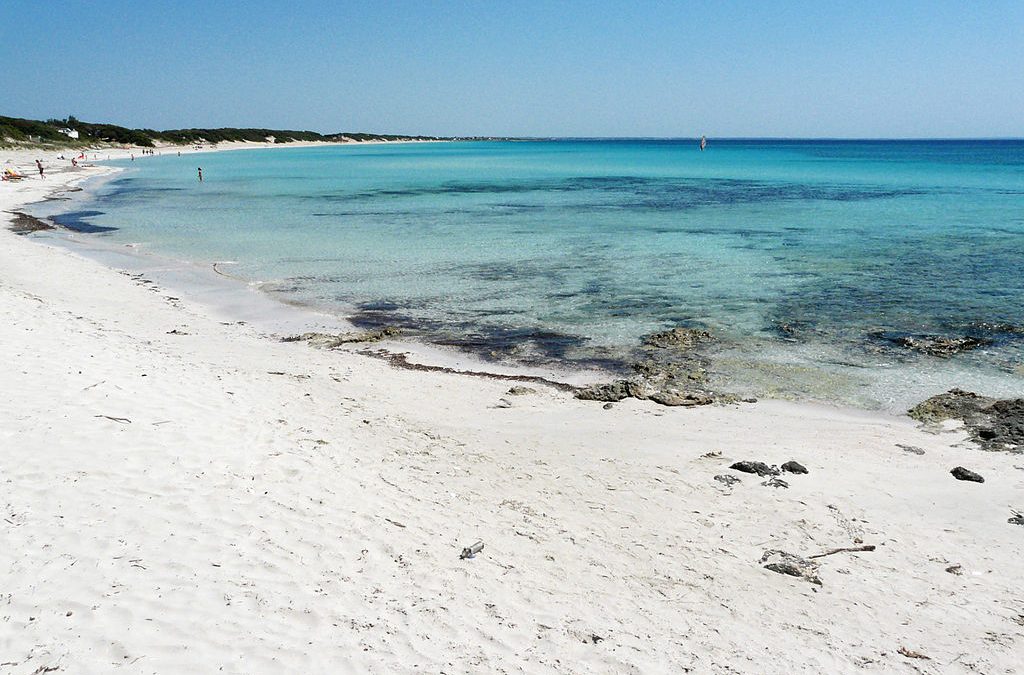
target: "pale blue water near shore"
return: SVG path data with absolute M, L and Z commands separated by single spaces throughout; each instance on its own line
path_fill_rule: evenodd
M 719 339 L 710 351 L 716 386 L 736 393 L 818 399 L 881 408 L 959 384 L 1001 395 L 1024 392 L 1024 141 L 715 141 L 701 154 L 693 141 L 624 140 L 466 143 L 272 149 L 177 157 L 172 154 L 119 163 L 129 169 L 99 189 L 94 199 L 61 220 L 70 227 L 114 228 L 94 235 L 119 243 L 136 242 L 156 254 L 237 264 L 223 269 L 291 299 L 344 312 L 360 324 L 400 324 L 425 340 L 467 348 L 493 358 L 533 362 L 551 360 L 625 370 L 641 335 L 676 324 L 709 328 Z M 893 339 L 906 335 L 976 336 L 991 344 L 949 359 L 923 355 L 894 344 Z M 196 167 L 202 165 L 206 182 L 196 181 Z

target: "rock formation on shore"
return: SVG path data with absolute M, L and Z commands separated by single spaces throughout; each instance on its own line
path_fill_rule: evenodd
M 999 451 L 1024 452 L 1024 398 L 1008 399 L 995 399 L 959 389 L 953 389 L 945 393 L 931 397 L 908 411 L 909 416 L 925 424 L 937 424 L 947 420 L 959 420 L 963 422 L 973 440 L 986 450 Z

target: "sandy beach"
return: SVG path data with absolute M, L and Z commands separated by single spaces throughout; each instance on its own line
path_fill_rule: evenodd
M 553 386 L 396 368 L 357 345 L 330 350 L 290 341 L 154 281 L 10 231 L 11 212 L 111 170 L 103 166 L 71 169 L 30 151 L 0 151 L 28 179 L 0 184 L 0 344 L 4 354 L 0 436 L 0 532 L 0 673 L 352 672 L 507 673 L 1012 673 L 1024 671 L 1024 593 L 1020 581 L 1024 528 L 1007 520 L 1024 507 L 1024 457 L 980 450 L 953 424 L 939 434 L 903 417 L 780 401 L 675 409 L 629 398 L 608 408 Z M 788 487 L 728 467 L 743 460 L 802 464 L 809 473 L 778 476 Z M 803 577 L 768 570 L 773 550 L 812 560 Z M 984 475 L 985 483 L 955 480 L 949 473 L 957 465 Z M 37 155 L 52 169 L 40 180 L 32 168 Z M 477 541 L 484 549 L 465 560 L 459 554 Z

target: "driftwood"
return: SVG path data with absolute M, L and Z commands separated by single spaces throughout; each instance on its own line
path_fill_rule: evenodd
M 901 646 L 898 650 L 900 654 L 908 658 L 928 660 L 931 660 L 931 658 L 925 655 L 915 651 L 910 650 L 905 647 Z
M 102 418 L 106 418 L 106 419 L 124 424 L 131 423 L 131 420 L 127 418 L 117 417 L 102 414 L 98 414 L 93 417 Z
M 875 545 L 863 545 L 865 546 L 853 547 L 843 547 L 832 549 L 824 553 L 815 555 L 807 556 L 810 559 L 819 558 L 843 552 L 851 552 L 874 551 L 876 547 Z

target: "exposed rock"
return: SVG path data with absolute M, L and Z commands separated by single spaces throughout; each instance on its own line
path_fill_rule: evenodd
M 785 481 L 777 477 L 773 477 L 768 480 L 760 484 L 763 486 L 777 488 L 789 488 L 789 484 Z
M 903 336 L 892 339 L 895 344 L 929 355 L 941 357 L 946 357 L 992 344 L 992 340 L 985 338 L 980 338 L 969 336 L 951 337 L 928 335 L 920 336 Z
M 782 470 L 794 474 L 809 474 L 808 470 L 802 465 L 795 461 L 788 461 L 780 466 Z
M 742 461 L 732 464 L 729 468 L 742 472 L 754 474 L 762 477 L 773 476 L 777 476 L 781 473 L 777 468 L 771 467 L 763 462 L 755 461 Z
M 282 342 L 307 342 L 314 346 L 329 349 L 335 348 L 345 344 L 375 342 L 391 337 L 397 336 L 401 332 L 399 328 L 388 326 L 375 330 L 335 334 L 312 332 L 282 338 Z
M 1014 524 L 1024 526 L 1024 514 L 1017 513 L 1006 521 L 1010 524 Z
M 618 380 L 608 383 L 592 385 L 579 390 L 575 395 L 576 399 L 598 401 L 617 402 L 632 396 L 630 382 L 626 380 Z
M 704 330 L 682 327 L 678 327 L 658 332 L 645 336 L 642 340 L 643 345 L 659 348 L 666 348 L 689 349 L 701 343 L 709 342 L 713 339 L 711 334 Z
M 739 478 L 734 476 L 722 474 L 723 475 L 715 475 L 714 480 L 719 482 L 726 486 L 730 487 L 735 484 L 743 482 Z
M 950 472 L 957 480 L 984 483 L 984 478 L 979 474 L 960 466 L 957 466 Z
M 518 386 L 518 385 L 510 388 L 506 393 L 509 395 L 517 395 L 515 396 L 527 395 L 536 393 L 536 390 L 532 388 L 523 386 Z
M 673 381 L 697 384 L 705 382 L 707 378 L 707 372 L 700 360 L 692 357 L 687 357 L 682 360 L 673 360 L 649 358 L 643 361 L 636 362 L 631 365 L 632 370 L 645 379 L 655 381 Z
M 671 406 L 691 406 L 706 405 L 715 402 L 713 395 L 699 391 L 684 391 L 656 389 L 649 382 L 623 379 L 607 383 L 592 385 L 579 390 L 575 395 L 577 399 L 611 402 L 617 402 L 627 398 L 634 398 L 642 400 L 651 400 L 662 405 Z
M 694 406 L 707 405 L 713 403 L 714 399 L 705 393 L 696 392 L 657 391 L 649 396 L 649 399 L 663 405 L 670 406 Z
M 998 400 L 958 389 L 953 389 L 948 392 L 930 398 L 911 409 L 908 413 L 911 417 L 924 423 L 936 424 L 949 419 L 962 420 L 973 440 L 986 450 L 1024 452 L 1024 398 Z
M 688 407 L 738 401 L 736 397 L 708 390 L 704 383 L 708 380 L 707 358 L 689 350 L 699 344 L 713 340 L 711 334 L 704 330 L 678 327 L 649 335 L 642 339 L 642 359 L 632 364 L 633 377 L 583 388 L 576 393 L 576 397 L 585 400 L 616 402 L 628 398 L 650 400 L 662 405 Z
M 921 448 L 916 446 L 901 444 L 896 444 L 896 447 L 908 453 L 918 455 L 924 455 L 925 451 Z
M 606 403 L 601 407 L 605 410 L 610 410 L 612 409 L 614 405 L 612 402 L 607 402 L 609 403 Z
M 907 411 L 910 417 L 921 422 L 930 423 L 938 423 L 948 419 L 955 419 L 964 420 L 977 414 L 981 408 L 994 402 L 994 400 L 974 393 L 955 388 L 943 394 L 935 395 Z
M 818 585 L 822 585 L 818 572 L 818 565 L 812 561 L 802 557 L 779 550 L 766 550 L 759 562 L 765 568 L 778 573 L 796 577 Z

